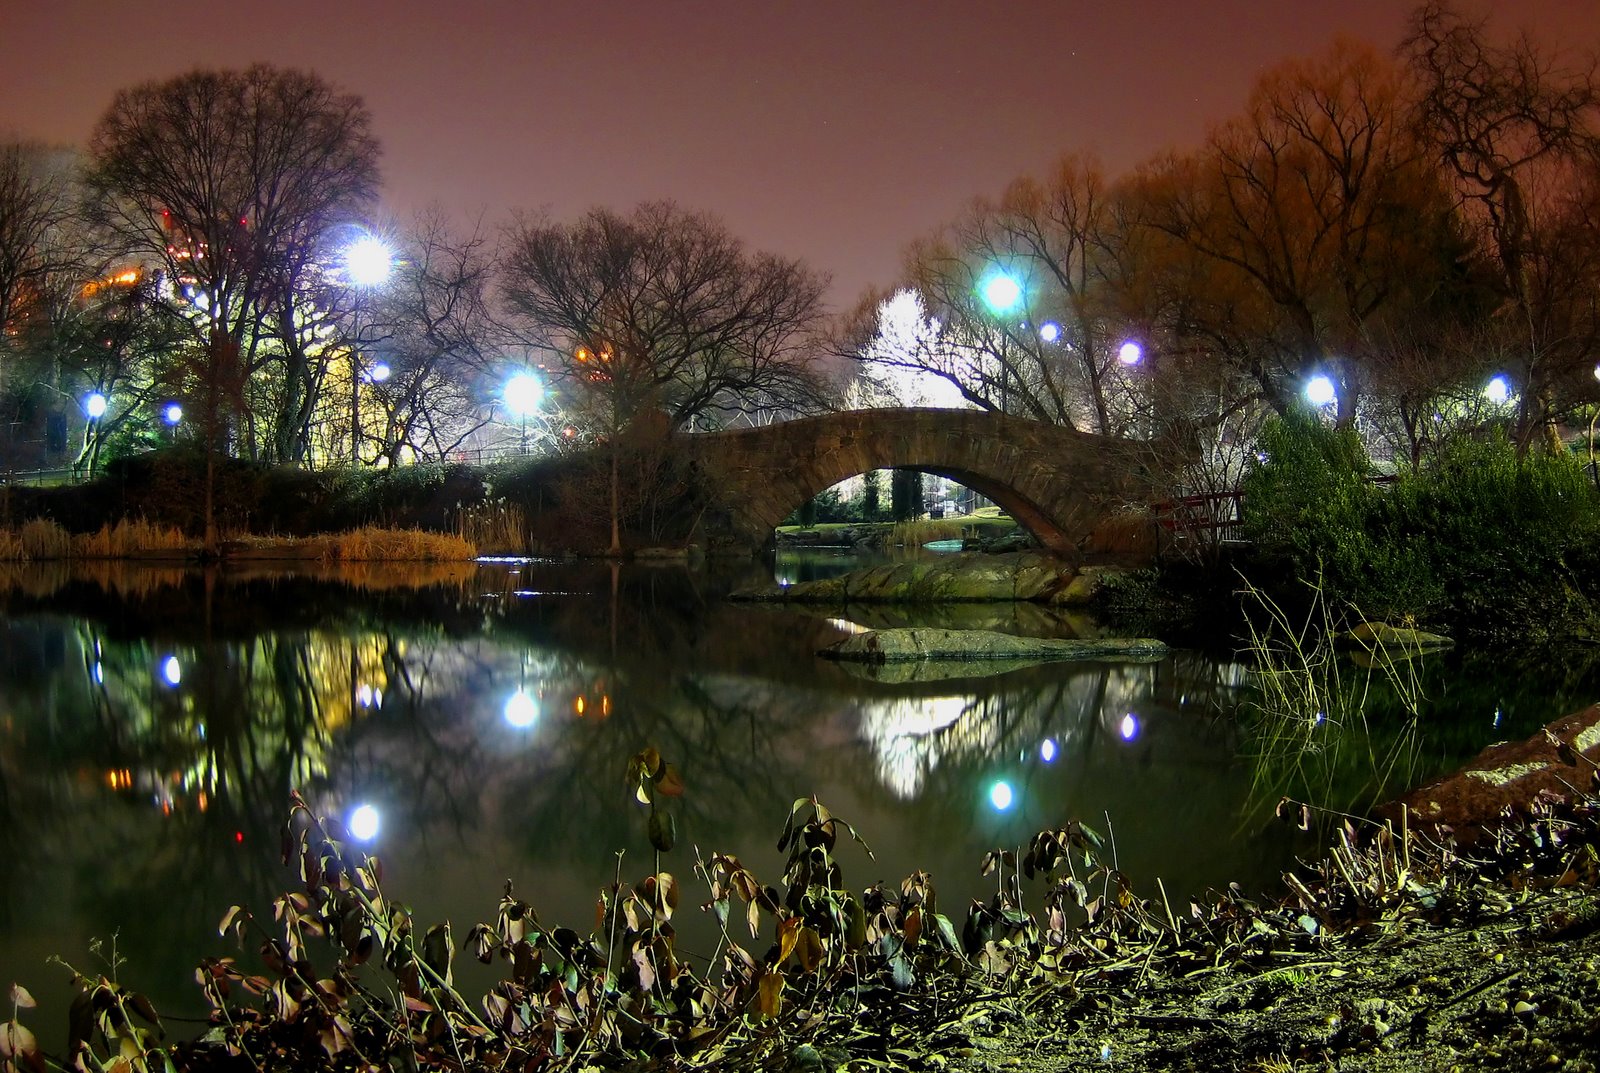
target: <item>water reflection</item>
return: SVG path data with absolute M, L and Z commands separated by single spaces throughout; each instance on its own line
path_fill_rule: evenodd
M 9 882 L 0 896 L 0 959 L 35 993 L 49 993 L 46 954 L 81 959 L 88 938 L 122 928 L 121 949 L 159 1001 L 193 1004 L 189 973 L 197 956 L 221 950 L 208 926 L 233 902 L 262 903 L 289 882 L 277 860 L 279 826 L 293 788 L 383 856 L 390 889 L 428 919 L 465 923 L 488 915 L 507 876 L 552 920 L 582 924 L 622 849 L 629 872 L 652 860 L 642 817 L 624 781 L 626 758 L 649 744 L 682 770 L 688 791 L 674 802 L 680 842 L 663 864 L 688 877 L 695 849 L 735 851 L 765 878 L 776 878 L 775 834 L 794 799 L 815 794 L 861 829 L 877 856 L 846 862 L 853 885 L 930 869 L 951 898 L 977 892 L 980 855 L 1077 816 L 1111 827 L 1124 871 L 1184 891 L 1233 879 L 1262 884 L 1302 848 L 1285 828 L 1268 824 L 1270 779 L 1251 725 L 1233 714 L 1250 681 L 1239 664 L 1186 654 L 1148 665 L 1061 664 L 936 682 L 864 680 L 813 654 L 849 624 L 786 609 L 728 604 L 721 594 L 751 579 L 531 563 L 454 570 L 408 592 L 361 577 L 342 583 L 271 574 L 166 576 L 104 588 L 71 576 L 47 596 L 15 588 L 0 597 L 0 853 L 30 863 L 28 883 Z M 1491 727 L 1486 715 L 1472 739 L 1431 732 L 1416 770 L 1474 749 Z M 1394 752 L 1378 719 L 1367 750 Z M 1534 708 L 1501 694 L 1494 709 L 1527 714 Z

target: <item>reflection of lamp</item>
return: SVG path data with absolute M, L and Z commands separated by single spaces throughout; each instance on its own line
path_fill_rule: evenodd
M 1138 736 L 1140 729 L 1140 723 L 1135 713 L 1126 713 L 1119 725 L 1119 733 L 1124 741 L 1132 741 Z
M 516 729 L 527 729 L 537 722 L 539 715 L 538 701 L 521 686 L 505 702 L 503 714 L 507 724 Z
M 180 685 L 182 676 L 181 665 L 176 656 L 169 656 L 162 664 L 162 677 L 171 686 Z
M 1005 811 L 1011 808 L 1014 802 L 1014 792 L 1009 783 L 1003 780 L 998 780 L 991 786 L 989 794 L 990 803 L 998 811 Z
M 376 808 L 370 804 L 362 804 L 352 811 L 347 824 L 349 832 L 353 838 L 363 841 L 369 841 L 376 837 L 381 825 L 381 817 Z
M 1039 752 L 1041 760 L 1045 763 L 1052 763 L 1056 758 L 1058 754 L 1058 748 L 1054 739 L 1047 738 L 1042 741 L 1040 747 Z

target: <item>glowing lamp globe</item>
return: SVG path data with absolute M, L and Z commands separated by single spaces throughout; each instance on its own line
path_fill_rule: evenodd
M 83 407 L 86 414 L 91 420 L 97 420 L 104 415 L 108 407 L 108 401 L 105 395 L 98 391 L 90 394 L 84 400 Z
M 1307 384 L 1305 390 L 1305 397 L 1314 406 L 1320 407 L 1328 405 L 1334 401 L 1336 393 L 1333 383 L 1329 377 L 1319 374 L 1311 379 Z
M 527 415 L 537 411 L 543 398 L 544 390 L 538 379 L 530 373 L 523 372 L 512 376 L 507 382 L 503 390 L 503 398 L 508 408 L 514 413 L 520 415 Z
M 343 257 L 345 272 L 350 281 L 360 286 L 377 286 L 387 281 L 393 269 L 394 253 L 388 245 L 376 237 L 366 236 L 353 243 L 345 249 Z
M 982 286 L 983 299 L 990 309 L 996 312 L 1005 312 L 1016 306 L 1021 301 L 1022 291 L 1020 284 L 1010 276 L 1003 273 L 997 273 L 989 278 Z

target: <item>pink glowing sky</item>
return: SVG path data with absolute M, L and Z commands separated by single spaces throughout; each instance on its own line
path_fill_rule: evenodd
M 385 210 L 400 217 L 433 200 L 457 214 L 499 222 L 514 209 L 542 209 L 567 219 L 598 203 L 621 208 L 661 196 L 715 213 L 751 245 L 803 259 L 834 276 L 833 301 L 848 305 L 865 286 L 892 283 L 905 245 L 953 216 L 965 202 L 1071 150 L 1093 151 L 1116 173 L 1163 149 L 1195 144 L 1210 122 L 1239 110 L 1254 76 L 1280 59 L 1317 50 L 1342 31 L 1390 48 L 1402 33 L 1411 0 L 1041 0 L 1003 4 L 927 0 L 778 0 L 549 3 L 538 0 L 263 0 L 184 7 L 85 0 L 5 0 L 0 23 L 0 135 L 81 144 L 117 89 L 200 66 L 231 67 L 258 61 L 308 68 L 366 99 L 384 147 Z M 1593 0 L 1471 0 L 1507 32 L 1523 26 L 1541 40 L 1582 52 L 1600 46 L 1600 4 Z

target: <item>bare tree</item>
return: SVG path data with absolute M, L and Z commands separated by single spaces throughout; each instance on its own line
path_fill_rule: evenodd
M 480 221 L 465 232 L 456 232 L 441 209 L 431 208 L 419 214 L 406 234 L 394 277 L 376 301 L 373 313 L 383 340 L 377 345 L 387 375 L 374 379 L 366 391 L 382 410 L 374 456 L 396 465 L 407 450 L 422 458 L 443 459 L 483 425 L 481 397 L 492 374 L 491 363 L 497 332 L 489 307 L 491 283 L 498 268 L 498 257 Z
M 244 71 L 198 71 L 119 92 L 90 138 L 91 178 L 97 219 L 137 254 L 160 268 L 177 291 L 175 300 L 187 299 L 196 342 L 220 353 L 236 352 L 250 374 L 275 361 L 284 384 L 267 455 L 295 458 L 303 454 L 305 400 L 316 378 L 299 347 L 274 347 L 262 327 L 265 316 L 291 317 L 296 287 L 338 226 L 359 220 L 376 195 L 378 148 L 364 103 L 309 73 L 259 64 Z M 293 336 L 280 323 L 276 336 L 280 344 Z
M 795 261 L 749 251 L 713 218 L 654 201 L 625 215 L 597 208 L 570 226 L 543 219 L 521 221 L 511 232 L 500 288 L 518 335 L 547 354 L 546 366 L 558 375 L 564 395 L 610 445 L 612 457 L 612 553 L 620 552 L 618 473 L 620 439 L 662 422 L 668 430 L 720 424 L 730 415 L 768 410 L 802 411 L 819 408 L 825 389 L 813 366 L 826 279 Z
M 1430 0 L 1413 14 L 1410 33 L 1401 48 L 1420 90 L 1415 119 L 1419 132 L 1452 181 L 1496 275 L 1519 380 L 1518 444 L 1525 448 L 1540 428 L 1549 430 L 1562 381 L 1585 380 L 1597 352 L 1593 304 L 1581 296 L 1593 292 L 1596 271 L 1591 224 L 1595 176 L 1600 173 L 1600 86 L 1592 63 L 1569 69 L 1523 36 L 1503 47 L 1490 42 L 1485 23 L 1464 18 L 1448 0 Z
M 1166 200 L 1147 219 L 1214 265 L 1217 285 L 1237 291 L 1242 282 L 1250 301 L 1244 321 L 1232 303 L 1210 302 L 1212 312 L 1225 318 L 1209 330 L 1227 337 L 1222 349 L 1242 360 L 1266 399 L 1282 412 L 1310 372 L 1321 368 L 1336 385 L 1339 423 L 1353 423 L 1372 350 L 1367 330 L 1374 319 L 1405 301 L 1419 280 L 1426 287 L 1442 275 L 1441 246 L 1429 233 L 1448 234 L 1449 208 L 1422 148 L 1412 135 L 1401 71 L 1367 46 L 1343 39 L 1319 57 L 1285 64 L 1261 78 L 1244 115 L 1218 128 L 1195 161 L 1169 161 Z
M 48 275 L 61 264 L 68 247 L 61 239 L 61 233 L 76 215 L 69 153 L 34 144 L 13 142 L 0 145 L 0 328 L 11 329 L 21 302 L 25 302 L 30 291 L 39 289 Z

